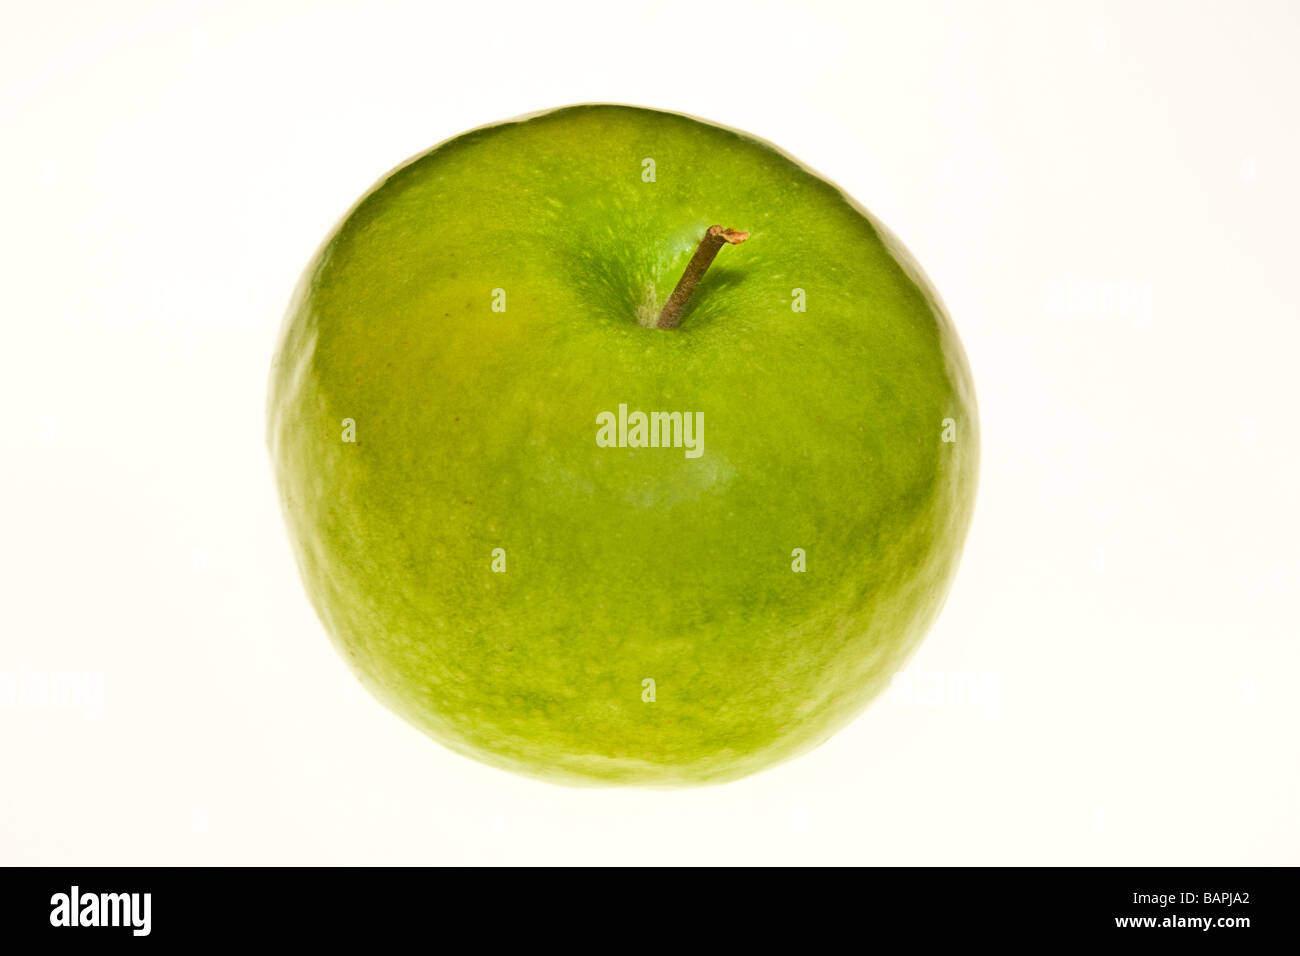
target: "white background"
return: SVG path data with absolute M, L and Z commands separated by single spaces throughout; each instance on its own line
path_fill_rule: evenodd
M 4 3 L 0 32 L 0 316 L 0 495 L 0 862 L 46 864 L 398 862 L 1300 864 L 1297 555 L 1300 154 L 1300 8 L 1284 3 L 610 3 Z M 339 215 L 380 175 L 410 155 L 469 127 L 580 100 L 629 102 L 696 114 L 770 139 L 840 183 L 903 238 L 943 294 L 971 356 L 985 439 L 978 512 L 958 579 L 939 623 L 895 685 L 852 725 L 815 753 L 738 783 L 695 791 L 574 790 L 511 776 L 449 753 L 370 700 L 335 654 L 303 595 L 280 519 L 264 445 L 264 388 L 279 321 L 300 269 Z

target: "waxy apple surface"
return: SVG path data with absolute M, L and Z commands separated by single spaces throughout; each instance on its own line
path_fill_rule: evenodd
M 501 767 L 553 780 L 670 786 L 732 780 L 818 745 L 857 714 L 908 656 L 942 605 L 973 512 L 979 433 L 970 373 L 954 327 L 918 267 L 884 227 L 830 183 L 763 141 L 685 116 L 622 106 L 578 106 L 473 131 L 437 146 L 386 176 L 349 213 L 311 261 L 291 304 L 270 378 L 269 438 L 280 497 L 307 591 L 334 643 L 365 684 L 392 709 L 452 749 Z M 621 409 L 700 415 L 702 451 L 597 443 L 598 416 Z M 693 294 L 677 329 L 650 328 L 710 224 L 749 231 L 746 243 L 724 248 Z

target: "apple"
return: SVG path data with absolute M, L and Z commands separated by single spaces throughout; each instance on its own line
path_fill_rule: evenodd
M 282 506 L 307 593 L 339 651 L 367 687 L 394 711 L 453 750 L 503 768 L 559 782 L 677 786 L 734 780 L 817 746 L 858 714 L 908 657 L 939 610 L 958 561 L 975 500 L 979 437 L 971 375 L 957 335 L 937 295 L 897 239 L 837 187 L 761 139 L 692 118 L 644 108 L 582 104 L 475 130 L 438 145 L 386 175 L 344 218 L 310 262 L 287 311 L 269 386 L 269 443 Z

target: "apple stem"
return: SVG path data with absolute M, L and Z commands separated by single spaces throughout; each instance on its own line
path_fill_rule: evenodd
M 664 307 L 658 316 L 657 329 L 669 329 L 677 327 L 682 320 L 685 307 L 697 285 L 724 244 L 740 244 L 750 237 L 748 233 L 712 224 L 708 229 Z

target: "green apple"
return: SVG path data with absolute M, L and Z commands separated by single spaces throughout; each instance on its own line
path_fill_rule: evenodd
M 338 649 L 366 685 L 393 710 L 452 749 L 497 766 L 557 781 L 673 786 L 733 780 L 816 746 L 860 712 L 914 648 L 943 603 L 972 514 L 978 462 L 978 427 L 970 370 L 942 303 L 899 242 L 841 190 L 763 140 L 682 115 L 622 106 L 584 104 L 475 130 L 439 145 L 392 171 L 347 214 L 310 263 L 290 305 L 270 378 L 269 441 L 283 509 L 308 594 Z

